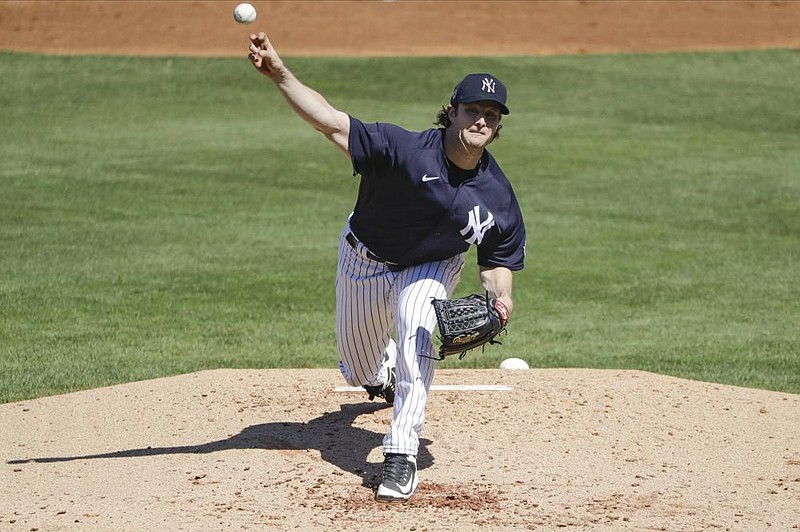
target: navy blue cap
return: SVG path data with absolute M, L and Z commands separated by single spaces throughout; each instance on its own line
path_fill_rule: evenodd
M 507 91 L 506 87 L 500 80 L 488 73 L 474 73 L 466 76 L 455 88 L 451 97 L 451 105 L 455 107 L 457 103 L 468 103 L 485 100 L 497 102 L 501 108 L 501 113 L 505 115 L 509 114 L 509 110 L 506 105 Z

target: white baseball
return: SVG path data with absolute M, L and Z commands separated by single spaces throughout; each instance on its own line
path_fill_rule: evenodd
M 257 15 L 255 7 L 249 3 L 240 3 L 234 8 L 233 15 L 235 21 L 240 23 L 247 24 L 251 23 L 256 20 Z
M 500 369 L 509 370 L 525 370 L 530 369 L 528 365 L 524 360 L 517 358 L 509 358 L 502 361 L 500 365 Z

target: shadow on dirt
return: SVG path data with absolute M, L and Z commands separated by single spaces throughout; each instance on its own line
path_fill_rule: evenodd
M 341 405 L 340 410 L 324 414 L 307 422 L 275 422 L 249 426 L 239 433 L 228 438 L 195 445 L 164 447 L 150 447 L 116 451 L 107 453 L 56 457 L 42 457 L 7 461 L 8 464 L 40 463 L 53 463 L 80 460 L 134 458 L 174 454 L 204 454 L 236 449 L 293 450 L 314 449 L 320 451 L 322 459 L 343 470 L 361 476 L 363 485 L 373 487 L 380 472 L 381 464 L 368 464 L 367 458 L 371 451 L 382 444 L 383 434 L 352 426 L 358 415 L 373 413 L 389 406 L 385 404 L 359 403 Z M 433 459 L 427 448 L 431 440 L 421 439 L 418 457 L 418 468 L 423 469 L 432 466 Z

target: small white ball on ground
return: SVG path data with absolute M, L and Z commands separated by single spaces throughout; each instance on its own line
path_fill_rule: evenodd
M 528 365 L 524 360 L 517 358 L 509 358 L 502 361 L 500 365 L 500 369 L 509 370 L 525 370 L 530 369 Z
M 235 21 L 240 23 L 247 24 L 251 23 L 256 20 L 257 15 L 255 7 L 249 3 L 239 3 L 234 9 L 233 16 Z

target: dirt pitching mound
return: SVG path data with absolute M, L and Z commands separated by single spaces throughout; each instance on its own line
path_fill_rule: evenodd
M 372 498 L 381 463 L 381 441 L 391 419 L 391 408 L 367 400 L 364 392 L 338 391 L 344 382 L 335 370 L 216 370 L 4 405 L 0 405 L 3 496 L 0 500 L 0 530 L 147 530 L 298 529 L 463 530 L 554 529 L 564 527 L 621 530 L 790 530 L 800 528 L 800 396 L 690 381 L 630 371 L 546 370 L 444 370 L 437 373 L 419 458 L 421 485 L 409 503 L 398 505 L 377 504 Z M 489 384 L 509 390 L 476 391 L 455 386 Z

